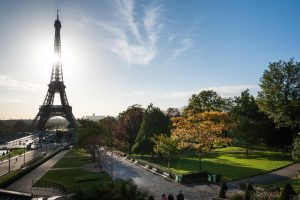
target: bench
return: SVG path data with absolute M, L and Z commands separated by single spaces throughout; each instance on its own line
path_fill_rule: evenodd
M 165 172 L 163 172 L 162 176 L 165 178 L 167 178 L 171 175 L 169 173 Z

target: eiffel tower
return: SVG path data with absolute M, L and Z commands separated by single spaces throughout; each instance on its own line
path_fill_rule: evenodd
M 61 23 L 59 20 L 58 11 L 57 9 L 57 18 L 54 24 L 55 29 L 54 52 L 56 60 L 53 64 L 50 82 L 47 94 L 44 101 L 42 106 L 40 106 L 39 111 L 33 121 L 33 127 L 37 130 L 44 130 L 46 122 L 51 118 L 55 116 L 60 116 L 65 118 L 69 122 L 68 128 L 75 128 L 76 124 L 76 121 L 72 112 L 72 108 L 69 104 L 67 98 L 65 90 L 66 86 L 64 85 L 62 69 L 61 56 L 61 39 L 60 35 Z M 61 105 L 53 105 L 56 92 L 60 94 Z

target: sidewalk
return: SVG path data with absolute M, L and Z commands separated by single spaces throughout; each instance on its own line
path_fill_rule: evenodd
M 227 182 L 228 187 L 231 189 L 238 188 L 240 183 L 245 182 L 250 182 L 256 184 L 270 184 L 284 180 L 289 179 L 296 177 L 296 173 L 300 171 L 300 163 L 296 163 L 287 167 L 268 173 L 251 177 L 239 180 Z
M 12 190 L 25 192 L 30 193 L 31 191 L 32 184 L 34 184 L 34 180 L 36 181 L 46 173 L 53 165 L 65 155 L 68 151 L 69 150 L 63 150 L 52 158 L 47 161 L 38 167 L 21 178 L 12 184 L 8 187 L 6 188 Z

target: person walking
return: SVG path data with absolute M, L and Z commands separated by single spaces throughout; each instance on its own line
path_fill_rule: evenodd
M 174 198 L 172 194 L 170 193 L 169 192 L 168 199 L 169 200 L 174 200 Z
M 161 198 L 162 196 L 162 200 L 167 200 L 166 195 L 164 194 L 162 194 Z
M 148 198 L 148 200 L 154 200 L 154 198 L 151 194 Z
M 183 191 L 179 191 L 179 194 L 177 196 L 177 200 L 184 200 L 184 196 L 182 192 Z

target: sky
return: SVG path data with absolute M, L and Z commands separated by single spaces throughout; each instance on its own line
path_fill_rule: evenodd
M 165 111 L 169 107 L 180 108 L 187 105 L 190 96 L 203 90 L 212 89 L 224 97 L 237 96 L 245 89 L 250 89 L 251 94 L 256 95 L 259 90 L 259 79 L 270 63 L 293 58 L 298 62 L 300 57 L 300 1 L 296 0 L 254 0 L 250 1 L 226 0 L 93 0 L 82 1 L 78 0 L 46 0 L 42 1 L 32 0 L 0 1 L 0 119 L 30 119 L 34 118 L 46 95 L 51 74 L 54 37 L 54 21 L 56 17 L 56 9 L 59 9 L 59 17 L 62 24 L 61 34 L 62 46 L 62 65 L 67 97 L 76 118 L 92 114 L 116 116 L 134 103 L 146 107 L 151 103 Z M 55 104 L 61 104 L 56 99 Z

